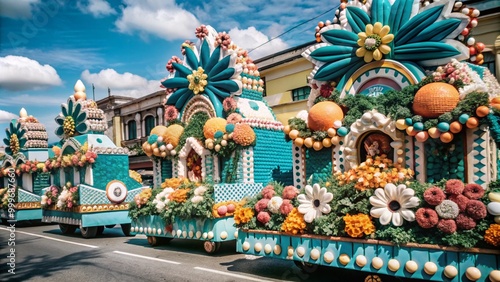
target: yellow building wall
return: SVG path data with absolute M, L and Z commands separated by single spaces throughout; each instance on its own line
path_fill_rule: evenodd
M 121 121 L 120 116 L 117 116 L 113 117 L 113 137 L 115 145 L 120 146 L 121 146 L 122 136 L 122 132 Z

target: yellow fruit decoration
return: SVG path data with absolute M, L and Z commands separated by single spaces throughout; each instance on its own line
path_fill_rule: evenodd
M 152 135 L 154 134 L 158 136 L 164 137 L 165 134 L 167 130 L 167 127 L 162 125 L 158 125 L 151 130 L 150 135 Z
M 177 124 L 173 124 L 168 127 L 166 133 L 165 133 L 163 142 L 167 144 L 171 144 L 175 148 L 178 144 L 181 136 L 184 130 L 184 129 L 181 125 Z
M 203 128 L 203 131 L 205 138 L 214 138 L 214 134 L 218 131 L 225 133 L 225 128 L 227 124 L 227 122 L 225 119 L 217 117 L 213 117 L 215 118 L 210 118 L 205 124 Z
M 309 110 L 308 119 L 308 125 L 311 130 L 316 131 L 325 131 L 333 127 L 335 121 L 339 121 L 343 119 L 344 115 L 342 109 L 336 103 L 329 101 L 324 101 L 316 104 Z
M 144 152 L 148 157 L 152 156 L 153 152 L 153 151 L 150 144 L 147 141 L 142 144 L 142 148 Z

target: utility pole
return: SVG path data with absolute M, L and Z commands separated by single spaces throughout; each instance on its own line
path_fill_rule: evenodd
M 108 88 L 108 97 L 110 97 L 110 91 L 111 93 L 109 86 Z
M 92 84 L 93 98 L 94 102 L 95 100 L 95 87 L 93 83 Z

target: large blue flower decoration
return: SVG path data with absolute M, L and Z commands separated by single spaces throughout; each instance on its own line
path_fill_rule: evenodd
M 237 79 L 242 70 L 240 65 L 236 63 L 236 54 L 222 49 L 222 45 L 214 46 L 215 31 L 210 28 L 210 33 L 202 39 L 199 53 L 196 46 L 182 45 L 185 52 L 185 59 L 183 64 L 179 63 L 171 63 L 176 72 L 173 76 L 162 81 L 162 85 L 171 89 L 177 89 L 173 94 L 168 97 L 166 104 L 173 105 L 181 111 L 188 101 L 195 95 L 206 95 L 214 107 L 217 116 L 223 116 L 222 100 L 228 96 L 241 94 L 242 88 L 241 81 Z
M 451 13 L 455 1 L 437 1 L 420 9 L 420 0 L 367 0 L 365 5 L 358 1 L 351 1 L 340 13 L 340 23 L 329 26 L 321 30 L 321 36 L 323 43 L 317 44 L 305 51 L 304 56 L 316 65 L 314 72 L 314 79 L 321 81 L 329 81 L 337 79 L 351 70 L 356 69 L 374 60 L 389 59 L 402 62 L 408 65 L 412 62 L 422 67 L 445 64 L 453 58 L 460 60 L 467 59 L 468 54 L 467 47 L 455 39 L 468 23 L 468 17 L 459 13 Z
M 6 138 L 3 139 L 4 143 L 7 147 L 5 149 L 5 153 L 9 155 L 13 156 L 18 154 L 22 148 L 24 148 L 27 141 L 26 136 L 26 131 L 21 127 L 21 123 L 16 120 L 12 120 L 9 126 L 6 130 Z

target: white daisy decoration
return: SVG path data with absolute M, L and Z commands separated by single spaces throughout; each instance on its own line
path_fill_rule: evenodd
M 305 194 L 298 195 L 298 200 L 300 204 L 297 210 L 302 214 L 304 214 L 304 220 L 310 224 L 315 218 L 318 218 L 324 214 L 328 214 L 331 210 L 329 203 L 333 198 L 333 194 L 327 191 L 325 187 L 321 188 L 319 184 L 314 184 L 313 186 L 307 185 L 305 188 Z
M 405 186 L 407 185 L 401 184 L 397 186 L 389 182 L 383 189 L 381 188 L 376 189 L 374 195 L 370 197 L 370 202 L 372 207 L 369 214 L 375 218 L 379 218 L 380 223 L 383 225 L 387 225 L 392 221 L 393 226 L 401 226 L 403 223 L 403 219 L 410 222 L 415 220 L 415 214 L 411 208 L 416 208 L 419 204 L 420 200 L 414 196 L 414 190 Z

